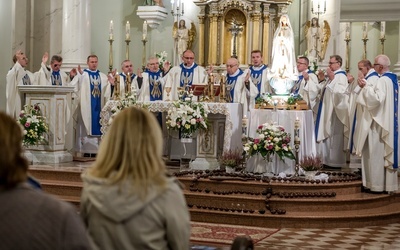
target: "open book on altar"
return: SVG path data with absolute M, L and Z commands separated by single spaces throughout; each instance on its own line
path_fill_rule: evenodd
M 194 96 L 199 96 L 205 94 L 205 92 L 207 88 L 208 85 L 206 84 L 193 84 L 190 86 Z
M 209 89 L 209 85 L 205 84 L 192 84 L 191 87 L 192 92 L 193 90 L 193 95 L 197 96 L 204 95 L 202 94 L 207 95 L 211 93 L 208 93 Z M 213 92 L 212 92 L 214 96 L 218 96 L 220 93 L 220 85 L 213 85 Z

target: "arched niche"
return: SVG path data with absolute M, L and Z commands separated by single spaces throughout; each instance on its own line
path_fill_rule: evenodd
M 246 47 L 247 35 L 247 29 L 248 31 L 247 23 L 247 19 L 245 13 L 239 9 L 235 8 L 228 10 L 224 16 L 223 29 L 223 44 L 224 42 L 222 60 L 224 64 L 229 58 L 233 56 L 235 51 L 236 56 L 240 62 L 245 62 L 247 46 Z M 233 33 L 237 31 L 236 40 Z M 232 30 L 236 28 L 236 31 Z

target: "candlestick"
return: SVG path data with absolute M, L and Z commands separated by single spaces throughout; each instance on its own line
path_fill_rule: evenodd
M 109 40 L 113 40 L 113 20 L 110 21 L 109 32 Z
M 367 32 L 368 28 L 368 22 L 363 22 L 363 39 L 367 39 L 368 35 L 368 30 Z
M 146 40 L 147 36 L 147 21 L 144 21 L 143 24 L 143 39 L 141 40 Z
M 246 136 L 247 136 L 247 132 L 248 122 L 247 116 L 245 115 L 242 120 L 242 134 Z
M 383 21 L 381 23 L 380 38 L 382 38 L 380 39 L 385 38 L 385 23 L 387 22 Z
M 130 25 L 129 21 L 127 21 L 126 26 L 126 40 L 130 40 Z
M 346 23 L 345 38 L 348 39 L 350 38 L 350 23 Z

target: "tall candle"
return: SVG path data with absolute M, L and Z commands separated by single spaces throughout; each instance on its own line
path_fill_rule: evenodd
M 242 127 L 248 127 L 248 121 L 247 116 L 244 116 L 242 120 Z
M 300 140 L 299 130 L 300 126 L 299 118 L 297 116 L 295 121 L 294 138 L 294 142 L 299 142 Z
M 144 21 L 143 24 L 143 40 L 146 40 L 147 36 L 147 21 Z
M 350 38 L 350 23 L 346 23 L 345 37 L 346 39 Z
M 130 40 L 130 25 L 129 21 L 127 21 L 126 26 L 126 40 Z
M 381 24 L 380 37 L 381 39 L 385 38 L 385 26 L 386 22 L 384 21 L 382 21 Z
M 110 21 L 109 32 L 109 40 L 112 40 L 113 38 L 113 20 Z
M 368 30 L 367 32 L 368 28 L 368 22 L 363 22 L 363 39 L 367 39 L 368 35 Z

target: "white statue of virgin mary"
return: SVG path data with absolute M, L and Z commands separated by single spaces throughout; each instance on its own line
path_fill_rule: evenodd
M 276 94 L 289 94 L 291 89 L 298 78 L 298 73 L 296 64 L 296 60 L 294 46 L 294 35 L 289 19 L 288 15 L 284 14 L 280 18 L 279 24 L 274 34 L 272 50 L 272 61 L 270 69 L 271 85 L 275 91 Z

